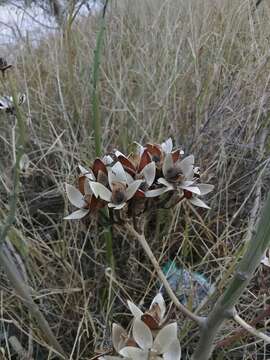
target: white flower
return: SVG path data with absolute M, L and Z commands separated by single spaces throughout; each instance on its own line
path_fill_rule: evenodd
M 78 165 L 79 169 L 81 173 L 81 175 L 85 176 L 86 177 L 90 180 L 92 181 L 96 181 L 96 179 L 92 170 L 93 169 L 88 168 L 90 169 L 87 169 L 84 167 L 80 165 Z
M 67 196 L 69 201 L 76 207 L 80 209 L 63 218 L 67 220 L 80 219 L 87 215 L 93 207 L 95 207 L 96 203 L 92 202 L 91 203 L 93 192 L 90 186 L 90 181 L 97 181 L 91 168 L 87 169 L 79 164 L 78 166 L 81 173 L 79 180 L 79 186 L 80 190 L 71 185 L 67 184 L 65 185 L 66 189 Z M 82 179 L 82 185 L 80 182 Z
M 197 197 L 195 193 L 190 192 L 190 190 L 186 191 L 184 191 L 185 197 L 191 204 L 196 206 L 208 209 L 210 209 L 211 208 L 202 201 L 202 200 Z M 199 195 L 202 196 L 207 194 L 213 190 L 214 189 L 214 185 L 208 184 L 204 184 L 200 183 L 196 185 L 201 193 L 197 195 Z
M 171 137 L 169 138 L 164 142 L 161 145 L 161 147 L 165 154 L 171 153 L 173 149 L 173 143 Z
M 154 161 L 151 161 L 150 156 L 143 151 L 140 155 L 139 160 L 137 165 L 133 164 L 132 160 L 127 157 L 122 153 L 116 149 L 115 154 L 119 159 L 119 161 L 125 170 L 126 170 L 126 174 L 128 183 L 132 182 L 134 178 L 130 175 L 128 171 L 130 171 L 133 176 L 137 179 L 144 179 L 145 182 L 147 186 L 147 188 L 151 186 L 153 183 L 155 179 L 156 173 L 156 165 Z
M 194 172 L 193 174 L 194 164 L 194 156 L 190 155 L 182 160 L 178 159 L 178 160 L 174 162 L 172 153 L 169 153 L 165 155 L 164 161 L 162 166 L 162 170 L 164 178 L 158 178 L 158 183 L 165 186 L 160 188 L 152 190 L 147 191 L 145 194 L 146 197 L 154 197 L 159 196 L 167 191 L 171 191 L 179 189 L 186 190 L 196 194 L 200 195 L 200 191 L 197 185 L 193 180 Z
M 114 322 L 112 329 L 112 343 L 114 348 L 117 353 L 124 347 L 126 342 L 128 338 L 128 334 L 127 333 L 123 327 L 115 323 Z
M 122 209 L 126 205 L 127 201 L 133 197 L 143 181 L 141 180 L 135 180 L 133 181 L 132 177 L 128 177 L 123 167 L 120 162 L 116 162 L 111 168 L 108 168 L 108 178 L 110 190 L 102 184 L 98 182 L 89 182 L 90 186 L 96 198 L 100 197 L 102 199 L 108 202 L 108 206 L 116 210 Z
M 87 215 L 91 209 L 87 208 L 88 204 L 85 200 L 85 196 L 76 188 L 73 186 L 66 183 L 65 185 L 66 189 L 67 196 L 72 205 L 73 205 L 79 209 L 79 210 L 76 211 L 65 217 L 63 218 L 67 220 L 80 219 Z M 89 186 L 87 186 L 88 182 L 85 182 L 85 193 L 90 195 L 93 193 L 92 192 Z
M 161 144 L 161 147 L 164 153 L 167 154 L 177 155 L 179 158 L 179 156 L 184 154 L 184 151 L 179 149 L 173 152 L 173 143 L 171 137 L 169 138 Z
M 120 355 L 133 360 L 163 359 L 166 360 L 180 360 L 181 356 L 181 349 L 179 341 L 177 338 L 177 323 L 172 323 L 167 325 L 160 330 L 157 334 L 154 339 L 152 333 L 150 329 L 143 321 L 138 318 L 135 318 L 132 331 L 133 337 L 138 347 L 132 346 L 127 346 L 123 348 L 119 351 Z
M 163 323 L 165 319 L 166 307 L 164 299 L 161 293 L 158 293 L 154 298 L 149 308 L 146 312 L 143 313 L 135 304 L 130 301 L 127 301 L 128 305 L 129 308 L 134 317 L 134 318 L 138 318 L 142 320 L 151 330 L 155 330 L 159 328 Z

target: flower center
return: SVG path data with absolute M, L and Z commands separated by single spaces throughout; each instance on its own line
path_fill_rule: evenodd
M 176 178 L 180 174 L 180 170 L 176 167 L 173 167 L 169 168 L 166 172 L 166 178 L 169 180 Z
M 152 156 L 152 160 L 157 163 L 160 162 L 161 159 L 159 155 L 155 154 Z
M 119 183 L 113 183 L 112 186 L 112 202 L 117 205 L 118 205 L 126 201 L 126 185 Z

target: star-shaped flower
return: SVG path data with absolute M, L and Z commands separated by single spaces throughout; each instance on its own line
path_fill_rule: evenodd
M 96 181 L 98 178 L 100 182 L 107 183 L 107 172 L 106 168 L 104 164 L 99 158 L 94 161 L 93 167 L 88 169 L 80 165 L 78 166 L 80 171 L 79 182 L 78 189 L 71 185 L 65 184 L 67 196 L 72 205 L 80 209 L 63 218 L 67 220 L 71 220 L 80 219 L 84 217 L 90 212 L 98 209 L 106 205 L 105 203 L 99 199 L 95 197 L 90 185 L 90 183 Z
M 173 360 L 180 360 L 181 356 L 181 349 L 179 341 L 177 337 L 177 326 L 176 322 L 167 325 L 160 330 L 154 338 L 152 333 L 150 329 L 143 321 L 138 318 L 135 318 L 132 331 L 133 337 L 137 345 L 138 346 L 127 346 L 123 348 L 119 351 L 120 355 L 133 360 L 146 360 L 150 359 L 152 360 L 156 359 Z
M 126 205 L 127 201 L 131 199 L 139 188 L 143 181 L 144 180 L 133 180 L 133 178 L 128 176 L 120 162 L 116 162 L 113 166 L 108 168 L 108 175 L 109 189 L 101 183 L 97 182 L 90 182 L 90 186 L 95 196 L 102 199 L 108 203 L 108 207 L 110 207 L 116 210 L 122 209 Z
M 141 311 L 135 304 L 130 301 L 127 302 L 130 310 L 134 317 L 137 318 L 141 319 L 151 330 L 155 330 L 158 329 L 164 324 L 165 320 L 166 307 L 164 299 L 161 293 L 158 293 L 154 298 L 148 310 L 144 312 Z

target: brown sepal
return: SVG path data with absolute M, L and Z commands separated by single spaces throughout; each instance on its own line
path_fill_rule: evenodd
M 138 189 L 134 195 L 134 198 L 145 198 L 145 195 L 143 191 L 139 189 Z
M 98 174 L 98 172 L 101 171 L 106 174 L 107 174 L 107 170 L 105 165 L 102 161 L 101 159 L 97 158 L 94 162 L 92 168 L 94 174 L 97 180 Z
M 147 149 L 145 150 L 144 151 L 141 156 L 140 161 L 138 168 L 138 172 L 141 172 L 145 166 L 151 162 L 151 158 Z
M 156 303 L 154 303 L 151 308 L 151 309 L 144 313 L 141 317 L 142 321 L 152 330 L 156 330 L 159 328 L 161 319 L 161 311 L 160 306 Z
M 184 197 L 188 199 L 192 198 L 193 195 L 192 192 L 189 191 L 184 189 L 183 191 L 184 193 Z
M 145 146 L 147 150 L 151 156 L 153 161 L 157 162 L 157 163 L 161 161 L 162 159 L 162 152 L 159 146 L 155 144 L 146 144 L 146 146 Z
M 79 176 L 78 182 L 78 186 L 79 190 L 83 195 L 85 194 L 84 187 L 86 176 L 84 175 L 80 175 L 82 176 Z
M 122 155 L 118 156 L 118 158 L 119 161 L 122 165 L 125 171 L 127 171 L 130 175 L 134 176 L 136 172 L 135 166 L 133 164 L 129 159 Z
M 92 194 L 89 208 L 93 211 L 98 210 L 102 208 L 106 205 L 106 202 L 101 199 L 98 199 L 93 195 Z
M 180 150 L 181 151 L 180 149 L 177 150 L 175 150 L 175 151 L 171 153 L 172 157 L 174 163 L 181 158 Z

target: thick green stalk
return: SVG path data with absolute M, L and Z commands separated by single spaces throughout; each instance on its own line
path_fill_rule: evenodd
M 99 31 L 97 35 L 96 47 L 94 51 L 93 73 L 92 76 L 92 88 L 93 86 L 92 95 L 92 110 L 93 124 L 94 134 L 95 148 L 96 156 L 101 156 L 101 123 L 99 111 L 99 105 L 98 82 L 99 78 L 100 60 L 102 50 L 103 40 L 105 29 L 105 17 L 108 0 L 105 3 L 102 18 L 101 18 Z
M 258 266 L 265 251 L 270 246 L 270 194 L 269 194 L 265 205 L 256 231 L 247 245 L 247 250 L 239 264 L 237 270 L 225 292 L 219 299 L 213 309 L 208 316 L 201 328 L 201 335 L 199 343 L 193 356 L 193 360 L 206 360 L 210 358 L 214 348 L 213 344 L 217 333 L 224 321 L 229 318 L 232 318 L 234 314 L 234 307 L 240 297 L 246 288 L 252 277 L 254 272 Z
M 94 135 L 95 147 L 95 152 L 97 157 L 100 157 L 102 153 L 101 138 L 101 122 L 99 108 L 99 100 L 98 85 L 100 65 L 100 57 L 101 57 L 103 41 L 105 29 L 105 18 L 108 0 L 104 3 L 103 13 L 101 18 L 99 31 L 97 35 L 96 47 L 94 51 L 93 73 L 92 76 L 92 88 L 93 86 L 92 95 L 92 114 Z M 114 270 L 114 262 L 112 246 L 112 232 L 110 226 L 106 232 L 105 230 L 104 236 L 106 244 L 106 250 L 107 260 L 110 267 Z M 106 211 L 106 215 L 108 218 L 108 211 Z

